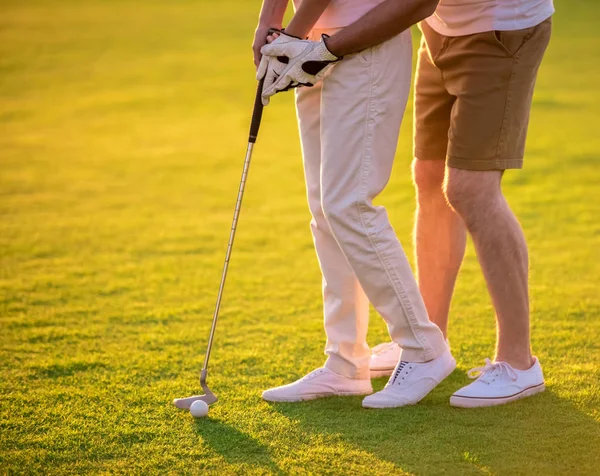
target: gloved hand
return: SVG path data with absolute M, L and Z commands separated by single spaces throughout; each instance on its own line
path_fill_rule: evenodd
M 262 101 L 264 105 L 268 105 L 270 97 L 279 92 L 300 86 L 312 86 L 322 79 L 328 69 L 336 62 L 343 58 L 336 56 L 328 50 L 324 40 L 328 37 L 323 34 L 320 42 L 297 39 L 284 33 L 271 43 L 262 47 L 261 52 L 263 56 L 256 78 L 260 79 L 265 75 L 265 81 L 262 94 Z M 286 65 L 284 57 L 289 61 Z
M 284 56 L 269 56 L 262 54 L 262 48 L 261 51 L 262 57 L 257 72 L 257 80 L 260 80 L 264 77 L 263 91 L 271 87 L 273 84 L 280 76 L 286 68 L 289 62 L 289 58 Z M 276 33 L 278 36 L 269 44 L 283 44 L 295 41 L 301 41 L 300 38 L 289 35 L 286 34 L 284 30 L 270 30 L 270 34 Z M 262 96 L 262 102 L 264 106 L 269 105 L 269 97 Z M 297 85 L 291 85 L 284 90 L 287 90 L 298 86 Z

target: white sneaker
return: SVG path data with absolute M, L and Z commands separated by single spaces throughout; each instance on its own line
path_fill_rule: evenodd
M 401 348 L 394 342 L 388 342 L 379 344 L 373 348 L 370 363 L 370 377 L 373 378 L 382 377 L 391 375 L 396 365 L 400 358 Z
M 440 357 L 425 363 L 416 363 L 404 361 L 398 362 L 393 374 L 383 390 L 367 397 L 362 401 L 362 406 L 366 408 L 390 408 L 416 404 L 421 400 L 456 368 L 456 362 L 448 349 Z
M 490 359 L 485 359 L 486 366 L 470 370 L 468 374 L 470 378 L 476 378 L 477 380 L 454 393 L 450 399 L 450 405 L 457 407 L 469 408 L 491 406 L 503 404 L 542 392 L 545 388 L 543 373 L 538 359 L 534 357 L 534 365 L 529 369 L 524 371 L 515 369 L 506 362 L 491 362 Z
M 264 400 L 272 402 L 295 402 L 316 399 L 324 397 L 335 396 L 367 395 L 372 393 L 372 387 L 369 379 L 363 380 L 348 378 L 337 374 L 327 368 L 319 368 L 300 379 L 290 384 L 270 389 L 263 392 L 262 397 Z

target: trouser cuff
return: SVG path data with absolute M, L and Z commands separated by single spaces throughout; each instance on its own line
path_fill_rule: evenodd
M 361 380 L 370 379 L 370 372 L 368 367 L 364 368 L 359 368 L 354 364 L 334 354 L 329 354 L 326 362 L 324 366 L 335 373 L 344 377 Z
M 430 341 L 431 346 L 427 349 L 418 349 L 402 348 L 400 360 L 409 362 L 422 363 L 434 360 L 449 350 L 449 344 L 444 339 L 442 334 L 440 339 L 435 339 L 435 343 Z

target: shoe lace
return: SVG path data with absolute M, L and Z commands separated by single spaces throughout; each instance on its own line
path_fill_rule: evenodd
M 494 376 L 498 375 L 504 371 L 513 381 L 517 380 L 518 376 L 512 367 L 505 362 L 493 362 L 488 358 L 486 358 L 484 366 L 471 369 L 468 373 L 468 377 L 472 379 L 476 379 L 478 378 L 483 381 L 489 383 Z
M 392 378 L 390 380 L 389 384 L 394 384 L 402 372 L 402 370 L 410 363 L 406 361 L 400 361 L 397 365 L 394 373 Z

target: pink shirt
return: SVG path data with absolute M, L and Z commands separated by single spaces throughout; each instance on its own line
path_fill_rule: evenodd
M 525 29 L 537 25 L 551 16 L 554 12 L 553 0 L 441 0 L 434 14 L 426 20 L 429 25 L 440 34 L 447 36 L 461 36 L 496 30 L 505 31 Z
M 327 8 L 317 22 L 314 28 L 320 29 L 337 28 L 343 27 L 353 23 L 372 9 L 385 0 L 331 0 Z M 293 0 L 295 11 L 300 5 L 302 0 Z

